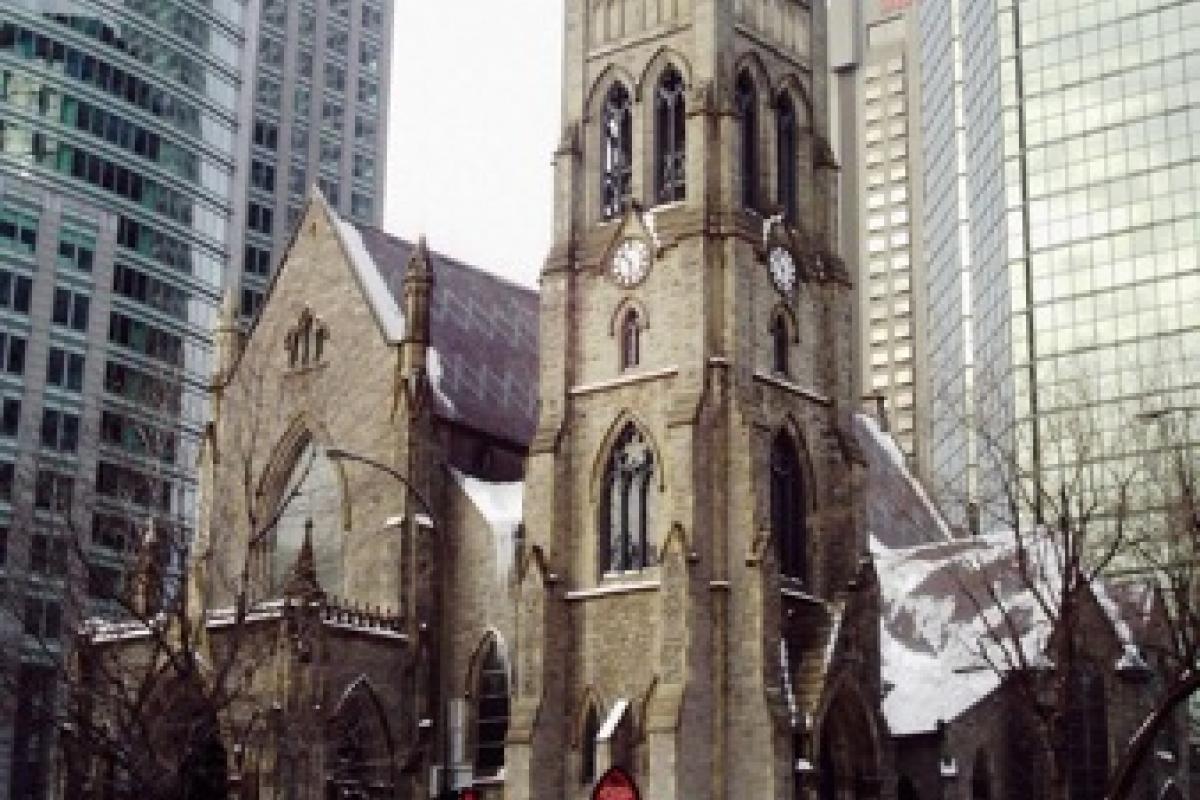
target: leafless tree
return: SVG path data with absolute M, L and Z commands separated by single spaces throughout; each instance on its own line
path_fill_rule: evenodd
M 1142 682 L 1145 717 L 1127 746 L 1122 738 L 1113 769 L 1098 777 L 1109 800 L 1129 798 L 1164 734 L 1178 728 L 1180 709 L 1200 684 L 1196 668 L 1200 644 L 1200 621 L 1195 570 L 1200 523 L 1196 503 L 1197 453 L 1184 430 L 1116 452 L 1093 410 L 1085 402 L 1074 405 L 1077 411 L 1041 421 L 1036 452 L 1026 437 L 1030 428 L 1016 423 L 1002 430 L 977 426 L 972 432 L 978 454 L 979 493 L 970 499 L 983 531 L 1003 532 L 994 544 L 1005 552 L 970 562 L 955 580 L 983 622 L 970 646 L 1016 698 L 1035 735 L 1042 774 L 1030 777 L 1041 784 L 1030 789 L 1052 800 L 1068 800 L 1074 783 L 1087 780 L 1072 748 L 1078 746 L 1077 716 L 1083 712 L 1089 667 L 1088 626 L 1096 614 L 1118 614 L 1114 596 L 1136 594 L 1142 601 L 1137 649 L 1127 648 L 1117 670 Z M 1127 436 L 1144 435 L 1146 427 L 1131 419 Z
M 298 465 L 299 478 L 280 501 L 266 511 L 256 499 L 265 436 L 276 421 L 266 378 L 251 377 L 214 386 L 214 396 L 236 390 L 242 412 L 221 456 L 243 477 L 243 532 L 215 542 L 201 541 L 177 490 L 197 456 L 179 445 L 180 382 L 176 375 L 143 380 L 126 416 L 110 410 L 94 410 L 95 430 L 82 433 L 123 449 L 128 458 L 102 457 L 94 484 L 81 486 L 50 456 L 40 456 L 17 470 L 12 487 L 16 507 L 30 509 L 12 520 L 7 537 L 29 566 L 29 575 L 7 581 L 0 596 L 0 625 L 13 631 L 0 675 L 0 701 L 8 705 L 28 740 L 23 746 L 43 766 L 53 759 L 50 771 L 31 763 L 21 779 L 29 797 L 60 796 L 75 798 L 218 798 L 227 796 L 227 720 L 255 714 L 225 714 L 236 705 L 253 702 L 243 666 L 254 638 L 249 623 L 256 611 L 255 560 L 299 490 L 311 462 Z M 214 548 L 224 548 L 224 562 L 239 564 L 219 596 L 233 600 L 221 608 L 210 607 L 210 593 L 197 582 L 212 576 L 189 569 L 212 559 Z M 209 630 L 216 623 L 221 629 L 220 646 L 213 646 Z

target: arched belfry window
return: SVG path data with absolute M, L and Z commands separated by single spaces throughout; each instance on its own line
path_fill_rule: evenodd
M 743 207 L 748 210 L 757 210 L 759 197 L 758 134 L 758 105 L 757 92 L 753 81 L 749 74 L 744 72 L 739 75 L 735 89 L 735 105 L 739 120 L 739 142 L 740 194 Z
M 798 156 L 797 139 L 797 123 L 795 109 L 788 93 L 781 93 L 777 99 L 776 108 L 777 180 L 777 200 L 787 221 L 794 222 L 797 217 L 797 160 Z
M 775 541 L 779 568 L 782 575 L 802 581 L 807 579 L 807 524 L 804 480 L 795 446 L 787 434 L 781 431 L 772 442 L 770 457 L 770 498 L 772 535 Z
M 620 370 L 627 370 L 638 366 L 640 362 L 640 353 L 641 319 L 636 309 L 630 308 L 623 314 L 620 330 Z
M 497 638 L 491 637 L 486 644 L 480 661 L 475 690 L 475 746 L 474 769 L 476 777 L 495 777 L 503 771 L 505 756 L 505 739 L 508 731 L 510 712 L 509 687 L 507 668 Z
M 605 573 L 641 570 L 650 564 L 649 528 L 651 517 L 655 472 L 654 453 L 646 437 L 633 423 L 624 427 L 614 444 L 606 466 L 599 518 L 600 564 Z
M 632 188 L 632 113 L 630 92 L 622 83 L 616 82 L 608 91 L 603 109 L 602 130 L 603 173 L 602 178 L 602 211 L 604 219 L 612 219 L 622 214 L 629 205 Z
M 686 193 L 686 170 L 685 133 L 686 121 L 684 84 L 680 73 L 673 67 L 667 67 L 658 84 L 655 95 L 655 150 L 656 196 L 658 203 L 683 200 Z
M 1109 766 L 1106 698 L 1103 674 L 1092 664 L 1080 664 L 1068 675 L 1069 693 L 1066 722 L 1068 749 L 1068 777 L 1071 800 L 1100 800 L 1104 797 Z
M 787 322 L 783 314 L 779 313 L 774 318 L 771 329 L 772 353 L 772 364 L 774 372 L 786 376 L 789 372 L 789 331 Z

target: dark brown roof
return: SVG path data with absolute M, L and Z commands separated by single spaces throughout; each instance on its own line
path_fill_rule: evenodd
M 538 383 L 538 293 L 431 251 L 433 286 L 431 305 L 431 344 L 436 354 L 431 354 L 430 372 L 441 416 L 476 430 L 525 447 L 532 437 L 536 423 Z M 415 245 L 374 228 L 358 227 L 362 240 L 398 306 L 403 310 L 403 278 Z

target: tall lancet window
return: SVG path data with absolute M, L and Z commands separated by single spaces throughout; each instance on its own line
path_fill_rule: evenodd
M 510 707 L 508 674 L 505 662 L 501 654 L 498 641 L 493 637 L 488 641 L 480 663 L 476 691 L 475 747 L 474 772 L 477 777 L 493 777 L 502 773 L 505 761 L 505 740 L 509 725 Z
M 682 200 L 686 193 L 686 163 L 685 140 L 686 115 L 684 85 L 681 75 L 674 67 L 667 67 L 658 84 L 655 97 L 656 200 L 661 203 Z
M 783 576 L 803 581 L 807 580 L 807 528 L 805 494 L 803 477 L 795 447 L 786 433 L 780 432 L 773 441 L 770 458 L 770 497 L 772 534 L 775 541 L 779 570 Z
M 787 221 L 795 222 L 797 215 L 797 124 L 794 106 L 788 94 L 780 93 L 776 106 L 777 158 L 777 200 Z
M 603 110 L 602 129 L 603 162 L 602 189 L 602 211 L 604 219 L 612 219 L 622 214 L 629 205 L 632 188 L 632 124 L 631 101 L 628 89 L 617 81 L 609 90 Z
M 600 561 L 603 571 L 611 573 L 640 570 L 650 564 L 649 528 L 651 517 L 655 468 L 653 451 L 643 433 L 632 423 L 624 428 L 615 442 L 606 467 L 599 519 Z
M 620 333 L 620 369 L 624 371 L 638 366 L 640 362 L 640 346 L 641 324 L 640 317 L 635 309 L 629 308 L 622 317 Z
M 1107 706 L 1104 678 L 1099 669 L 1087 662 L 1074 666 L 1068 678 L 1068 705 L 1065 724 L 1068 744 L 1068 780 L 1072 800 L 1100 800 L 1104 797 L 1109 767 L 1108 751 Z
M 789 372 L 789 352 L 788 327 L 784 316 L 781 312 L 775 316 L 771 329 L 771 333 L 773 356 L 773 369 L 776 373 L 786 376 Z
M 739 75 L 735 90 L 735 100 L 736 110 L 739 117 L 739 154 L 741 203 L 746 210 L 758 210 L 759 171 L 758 162 L 758 123 L 757 92 L 752 78 L 744 72 Z

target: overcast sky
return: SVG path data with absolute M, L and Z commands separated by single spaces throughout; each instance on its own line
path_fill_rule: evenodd
M 551 158 L 559 137 L 562 0 L 522 0 L 500 3 L 477 0 L 437 0 L 433 2 L 396 1 L 384 229 L 410 239 L 424 231 L 432 248 L 527 285 L 534 285 L 549 244 L 552 181 Z

